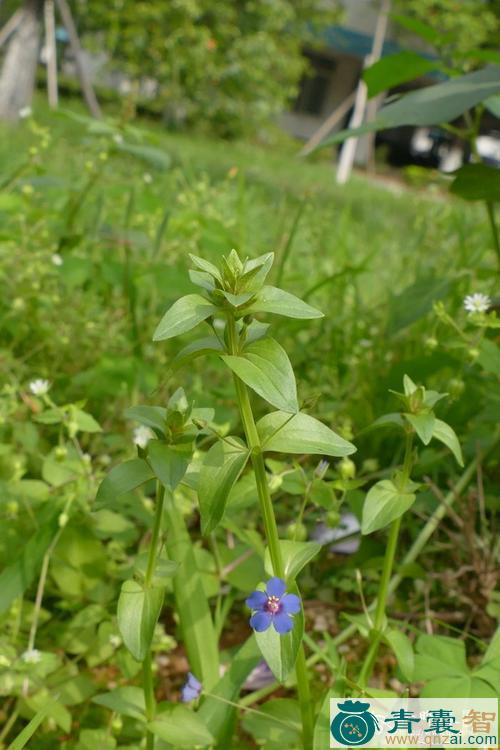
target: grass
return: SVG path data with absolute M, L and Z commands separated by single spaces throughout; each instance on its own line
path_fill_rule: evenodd
M 237 430 L 233 388 L 217 359 L 197 361 L 172 376 L 170 365 L 182 342 L 151 343 L 152 334 L 162 313 L 179 295 L 194 291 L 187 275 L 190 252 L 216 262 L 234 246 L 244 255 L 277 254 L 272 280 L 325 312 L 325 319 L 304 324 L 275 316 L 272 333 L 285 347 L 296 371 L 300 401 L 313 413 L 357 445 L 356 470 L 367 483 L 384 476 L 401 461 L 400 442 L 389 432 L 367 430 L 374 419 L 399 407 L 389 389 L 401 390 L 403 374 L 453 397 L 439 404 L 438 414 L 457 430 L 468 462 L 489 445 L 500 406 L 494 395 L 494 354 L 482 356 L 482 330 L 472 327 L 463 309 L 463 296 L 473 291 L 491 292 L 495 259 L 485 212 L 434 189 L 397 188 L 356 173 L 347 186 L 338 187 L 328 155 L 305 161 L 297 157 L 298 145 L 279 138 L 275 144 L 227 143 L 189 134 L 172 134 L 147 121 L 123 126 L 90 123 L 50 111 L 37 99 L 34 120 L 0 128 L 0 365 L 6 381 L 0 395 L 0 515 L 10 522 L 9 533 L 0 535 L 0 561 L 7 566 L 36 527 L 37 515 L 71 508 L 71 517 L 50 567 L 37 643 L 45 651 L 69 649 L 72 624 L 82 608 L 103 606 L 103 642 L 94 658 L 75 646 L 83 674 L 98 682 L 101 667 L 132 682 L 136 674 L 123 652 L 109 656 L 108 635 L 115 630 L 114 613 L 119 584 L 151 519 L 149 499 L 137 498 L 100 517 L 91 508 L 97 485 L 109 465 L 134 455 L 130 423 L 123 418 L 124 408 L 137 403 L 161 404 L 181 384 L 198 406 L 215 405 L 219 431 Z M 460 613 L 454 623 L 473 639 L 487 640 L 493 631 L 496 605 L 487 587 L 475 584 L 491 568 L 489 515 L 497 506 L 492 487 L 493 466 L 483 465 L 477 490 L 456 501 L 458 523 L 448 525 L 403 575 L 403 583 L 394 603 L 395 611 L 413 614 L 409 633 L 433 619 L 432 611 Z M 385 542 L 384 533 L 364 538 L 357 553 L 342 561 L 328 553 L 302 578 L 306 598 L 314 599 L 321 612 L 361 613 L 356 571 L 362 568 L 365 598 L 373 600 Z M 77 403 L 99 421 L 103 432 L 81 432 L 78 450 L 89 456 L 84 475 L 66 483 L 63 469 L 79 458 L 63 430 L 35 421 L 39 406 L 29 393 L 28 382 L 42 376 L 52 382 L 51 394 L 58 404 Z M 402 545 L 412 546 L 422 525 L 441 502 L 429 487 L 449 489 L 460 473 L 448 451 L 433 441 L 421 451 L 414 479 L 427 484 L 403 524 Z M 182 497 L 210 597 L 216 597 L 215 559 L 199 539 L 193 497 Z M 13 653 L 21 652 L 28 632 L 36 582 L 27 590 L 21 615 L 6 614 Z M 298 511 L 291 479 L 274 497 L 281 535 Z M 365 493 L 358 488 L 334 500 L 359 515 Z M 243 566 L 234 579 L 234 610 L 253 571 Z M 105 721 L 82 698 L 83 726 L 96 727 Z M 225 624 L 224 639 L 237 643 L 243 615 L 238 610 L 234 624 Z M 243 503 L 241 525 L 255 532 L 260 519 Z M 319 504 L 305 515 L 308 533 L 326 516 Z M 449 585 L 450 575 L 472 561 L 473 573 Z M 50 729 L 32 748 L 42 750 L 55 741 Z M 294 467 L 280 459 L 267 467 L 277 474 Z M 441 301 L 455 329 L 432 310 Z M 347 661 L 359 659 L 359 641 L 354 640 Z M 81 118 L 82 108 L 68 102 L 68 109 Z M 449 632 L 436 618 L 434 628 Z

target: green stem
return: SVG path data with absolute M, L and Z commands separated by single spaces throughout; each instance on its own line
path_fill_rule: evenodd
M 161 527 L 165 494 L 165 490 L 162 484 L 158 480 L 157 489 L 155 515 L 150 546 L 148 556 L 144 585 L 147 590 L 152 584 L 157 558 L 158 543 Z M 148 722 L 154 720 L 156 712 L 156 702 L 154 689 L 152 655 L 150 649 L 143 660 L 143 688 L 145 700 L 146 716 Z M 146 739 L 146 750 L 154 750 L 155 735 L 147 730 Z
M 371 634 L 371 642 L 363 663 L 357 682 L 362 688 L 366 687 L 375 663 L 380 643 L 382 639 L 386 607 L 389 594 L 389 587 L 397 546 L 402 517 L 400 516 L 391 523 L 384 560 L 381 578 L 378 591 L 373 630 Z M 404 458 L 401 479 L 401 488 L 404 489 L 410 477 L 413 459 L 413 433 L 407 433 Z
M 248 445 L 251 451 L 251 458 L 256 480 L 257 488 L 264 525 L 273 571 L 277 577 L 285 579 L 284 567 L 281 552 L 277 525 L 267 480 L 264 459 L 259 438 L 247 389 L 245 385 L 237 376 L 233 374 L 241 418 Z M 303 740 L 304 750 L 308 750 L 312 748 L 314 722 L 304 648 L 301 642 L 298 652 L 296 664 L 296 676 L 302 722 Z M 239 351 L 239 341 L 235 321 L 232 316 L 228 316 L 228 342 L 230 351 L 233 355 L 237 355 Z
M 492 201 L 486 201 L 486 207 L 491 230 L 493 239 L 494 246 L 497 257 L 498 262 L 500 263 L 500 240 L 494 212 L 494 205 Z

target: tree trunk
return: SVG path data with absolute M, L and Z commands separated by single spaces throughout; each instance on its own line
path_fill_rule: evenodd
M 25 0 L 22 18 L 8 46 L 0 76 L 0 119 L 17 121 L 21 109 L 30 106 L 32 100 L 35 82 L 36 69 L 38 61 L 40 45 L 41 18 L 44 0 Z

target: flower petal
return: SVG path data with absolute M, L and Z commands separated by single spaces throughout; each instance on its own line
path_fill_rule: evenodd
M 252 616 L 249 621 L 252 628 L 257 632 L 262 632 L 268 629 L 271 623 L 272 619 L 271 613 L 263 612 L 258 612 Z
M 281 598 L 282 611 L 287 614 L 295 614 L 300 612 L 301 606 L 300 598 L 294 594 L 286 594 Z
M 188 672 L 187 685 L 191 688 L 197 690 L 201 690 L 202 686 L 201 682 L 190 672 Z
M 281 635 L 285 634 L 290 631 L 293 627 L 293 621 L 288 614 L 282 612 L 274 616 L 273 620 L 273 624 L 276 631 Z
M 267 596 L 264 592 L 256 590 L 246 599 L 246 603 L 249 608 L 253 610 L 262 610 L 265 606 L 267 602 Z
M 285 592 L 286 588 L 285 582 L 280 578 L 276 577 L 272 577 L 267 583 L 266 589 L 268 596 L 273 596 L 281 598 Z

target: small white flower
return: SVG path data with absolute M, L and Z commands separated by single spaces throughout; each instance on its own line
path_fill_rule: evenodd
M 147 184 L 151 184 L 153 180 L 152 176 L 151 174 L 146 172 L 146 173 L 143 174 L 143 181 Z
M 41 652 L 37 649 L 29 649 L 24 652 L 21 656 L 21 658 L 25 663 L 36 664 L 41 661 Z
M 113 634 L 109 636 L 109 642 L 112 647 L 116 649 L 117 648 L 122 644 L 122 640 L 120 636 L 115 634 Z
M 61 266 L 63 263 L 63 259 L 60 254 L 56 253 L 54 253 L 51 258 L 53 265 L 57 266 Z
M 122 135 L 118 133 L 117 133 L 112 136 L 112 137 L 115 143 L 119 145 L 121 145 L 122 144 L 124 140 Z
M 150 439 L 153 437 L 152 431 L 147 427 L 141 425 L 134 429 L 133 436 L 133 442 L 141 448 L 145 448 Z
M 32 114 L 32 109 L 29 105 L 25 107 L 21 108 L 18 113 L 21 119 L 25 119 L 31 116 Z
M 467 312 L 471 313 L 482 312 L 486 312 L 489 308 L 491 304 L 491 300 L 489 296 L 485 294 L 481 293 L 474 293 L 474 294 L 466 296 L 464 300 L 464 306 Z
M 35 395 L 41 396 L 46 394 L 49 391 L 50 385 L 49 381 L 44 379 L 36 379 L 31 381 L 29 385 L 31 392 Z

